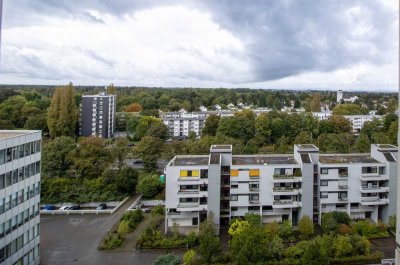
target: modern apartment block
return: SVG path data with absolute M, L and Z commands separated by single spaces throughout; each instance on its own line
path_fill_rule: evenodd
M 380 119 L 384 118 L 380 115 L 373 114 L 370 114 L 366 115 L 343 115 L 343 117 L 347 119 L 351 123 L 352 127 L 352 131 L 355 133 L 359 132 L 363 127 L 365 122 L 367 122 L 371 121 L 374 119 L 382 120 Z M 330 111 L 327 111 L 323 112 L 312 112 L 312 115 L 316 118 L 320 120 L 327 120 L 334 114 Z
M 263 223 L 290 219 L 295 226 L 303 215 L 309 215 L 316 224 L 320 222 L 322 213 L 333 211 L 345 211 L 354 219 L 366 218 L 376 221 L 380 219 L 387 222 L 390 215 L 396 214 L 397 200 L 397 147 L 390 145 L 371 145 L 371 154 L 321 154 L 316 146 L 309 144 L 295 145 L 293 155 L 232 155 L 232 147 L 228 145 L 211 145 L 210 155 L 176 156 L 166 165 L 166 218 L 165 227 L 166 231 L 176 223 L 184 231 L 195 229 L 213 211 L 214 221 L 218 227 L 228 225 L 232 218 L 244 216 L 247 212 L 261 215 Z
M 39 254 L 40 232 L 40 183 L 41 161 L 41 131 L 7 131 L 1 130 L 0 133 L 0 263 L 5 265 L 18 264 L 40 264 L 40 259 Z
M 80 109 L 80 136 L 98 136 L 104 138 L 108 138 L 112 136 L 115 132 L 116 120 L 116 95 L 107 95 L 104 91 L 98 95 L 86 95 L 82 96 L 82 101 Z

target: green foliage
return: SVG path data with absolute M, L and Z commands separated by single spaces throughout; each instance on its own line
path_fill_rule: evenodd
M 301 261 L 302 259 L 302 265 L 326 265 L 330 264 L 328 258 L 325 253 L 321 250 L 321 246 L 319 245 L 317 241 L 311 241 L 305 249 Z
M 128 233 L 134 230 L 143 219 L 144 218 L 143 213 L 141 210 L 132 210 L 134 211 L 129 211 L 122 216 L 120 224 L 121 226 L 121 223 L 126 223 L 129 229 L 128 228 Z M 118 231 L 119 233 L 119 228 Z
M 157 159 L 161 157 L 162 150 L 163 146 L 163 142 L 161 139 L 150 136 L 144 136 L 138 144 L 136 148 L 136 150 L 139 155 L 142 159 L 144 164 L 145 169 L 150 172 L 156 169 L 157 169 Z
M 164 210 L 165 208 L 161 205 L 156 205 L 158 206 L 154 206 L 151 211 L 151 215 L 153 216 L 157 216 L 158 215 L 160 216 L 164 216 Z
M 130 229 L 128 221 L 122 220 L 121 220 L 118 226 L 118 227 L 117 231 L 120 236 L 124 236 L 126 234 L 131 232 L 131 229 Z
M 53 140 L 43 143 L 42 160 L 42 177 L 61 177 L 65 176 L 72 163 L 72 160 L 70 156 L 72 151 L 76 149 L 76 144 L 72 138 L 64 136 L 58 137 Z
M 162 139 L 166 139 L 168 132 L 168 130 L 165 124 L 159 119 L 154 117 L 148 116 L 142 116 L 139 121 L 135 129 L 135 133 L 136 131 L 135 137 L 137 140 L 141 140 L 145 135 L 149 136 Z
M 395 229 L 396 229 L 397 217 L 396 215 L 391 215 L 390 217 L 389 215 L 389 220 L 388 224 L 390 228 Z
M 333 245 L 334 253 L 334 257 L 339 258 L 351 256 L 353 252 L 353 248 L 352 246 L 350 237 L 344 236 L 338 236 L 334 242 Z
M 208 116 L 205 122 L 204 126 L 202 130 L 202 135 L 216 136 L 218 125 L 220 120 L 220 116 L 214 115 L 216 114 L 212 114 Z
M 356 104 L 338 104 L 340 105 L 336 105 L 332 110 L 333 114 L 338 115 L 361 115 L 368 114 L 368 109 L 363 108 Z
M 183 257 L 184 265 L 195 265 L 196 263 L 196 251 L 193 249 L 189 249 L 191 250 L 186 251 Z
M 100 250 L 110 250 L 115 249 L 121 246 L 124 240 L 125 239 L 118 234 L 120 233 L 112 233 L 108 235 L 107 235 L 103 242 L 98 248 Z
M 275 221 L 272 222 L 265 225 L 265 232 L 268 238 L 273 238 L 277 236 L 278 236 L 279 232 L 279 224 Z
M 298 225 L 298 229 L 300 234 L 299 236 L 301 240 L 307 240 L 311 238 L 314 234 L 314 226 L 313 222 L 309 216 L 305 215 L 303 215 L 303 217 L 299 220 Z
M 242 233 L 244 229 L 245 229 L 250 226 L 249 222 L 244 220 L 237 219 L 236 218 L 230 226 L 228 231 L 229 235 L 234 236 L 239 233 Z
M 143 198 L 148 199 L 152 198 L 158 194 L 163 188 L 163 185 L 157 175 L 147 175 L 149 176 L 144 176 L 139 182 L 137 188 L 137 190 L 143 194 Z
M 293 232 L 293 228 L 291 222 L 291 220 L 284 220 L 279 226 L 278 234 L 280 238 L 287 242 L 289 241 L 293 241 L 294 239 Z
M 61 87 L 56 88 L 52 99 L 51 104 L 48 110 L 48 122 L 49 132 L 51 137 L 62 136 L 73 136 L 75 135 L 78 117 L 78 110 L 77 105 L 75 99 L 75 90 L 71 82 L 67 86 Z
M 171 254 L 167 254 L 167 255 L 158 256 L 155 261 L 154 264 L 155 265 L 179 265 L 180 263 L 180 258 L 177 256 Z
M 327 233 L 334 233 L 338 232 L 338 227 L 341 223 L 342 224 L 350 225 L 351 221 L 350 217 L 347 213 L 343 212 L 342 212 L 332 211 L 334 212 L 324 213 L 322 216 L 321 222 L 321 226 L 324 232 Z
M 219 237 L 215 235 L 215 230 L 216 228 L 213 222 L 213 215 L 211 212 L 208 216 L 207 220 L 203 221 L 200 225 L 198 235 L 199 245 L 197 250 L 201 261 L 206 264 L 210 264 L 213 257 L 220 252 L 220 246 Z

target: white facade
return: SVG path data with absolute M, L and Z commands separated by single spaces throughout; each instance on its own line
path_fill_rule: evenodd
M 337 103 L 340 103 L 343 98 L 343 91 L 342 90 L 338 90 L 337 93 Z
M 41 131 L 2 131 L 0 133 L 0 263 L 8 265 L 15 264 L 40 264 L 39 251 L 40 238 L 39 233 L 40 218 L 39 214 L 40 210 L 40 176 L 41 144 Z
M 344 117 L 352 123 L 352 128 L 353 132 L 359 132 L 362 128 L 363 127 L 365 122 L 369 122 L 373 120 L 373 119 L 377 119 L 381 120 L 382 118 L 382 116 L 378 115 L 344 115 Z
M 390 187 L 397 187 L 397 148 L 390 145 L 371 145 L 371 154 L 346 154 L 322 155 L 314 145 L 295 145 L 294 155 L 232 155 L 230 146 L 218 146 L 211 146 L 210 155 L 194 156 L 177 156 L 169 162 L 165 170 L 166 178 L 166 230 L 177 224 L 184 231 L 195 230 L 211 211 L 214 215 L 214 222 L 219 226 L 228 225 L 231 218 L 243 216 L 247 213 L 255 213 L 260 215 L 264 223 L 289 219 L 296 225 L 298 220 L 304 215 L 310 216 L 316 223 L 321 221 L 321 214 L 332 211 L 345 211 L 354 219 L 370 219 L 374 221 L 382 220 L 387 223 L 389 216 L 396 214 L 397 200 L 396 202 L 397 190 Z
M 322 112 L 312 112 L 312 115 L 319 120 L 327 120 L 332 116 L 332 112 L 330 111 L 326 111 Z

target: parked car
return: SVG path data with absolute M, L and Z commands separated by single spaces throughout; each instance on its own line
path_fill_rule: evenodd
M 96 210 L 102 210 L 107 209 L 107 205 L 104 203 L 99 204 L 96 208 Z
M 59 208 L 59 210 L 63 211 L 70 210 L 68 209 L 72 206 L 68 205 L 67 206 L 63 206 Z
M 78 205 L 74 205 L 76 206 L 72 206 L 67 209 L 69 210 L 80 210 L 80 206 Z
M 56 207 L 53 205 L 45 205 L 43 208 L 43 210 L 50 211 L 52 210 L 56 210 Z
M 142 164 L 143 162 L 143 160 L 141 159 L 135 159 L 131 162 L 133 162 L 133 164 Z

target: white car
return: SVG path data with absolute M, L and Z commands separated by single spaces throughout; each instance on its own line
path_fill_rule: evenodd
M 72 206 L 63 206 L 59 208 L 59 210 L 63 211 L 70 210 L 68 209 Z

